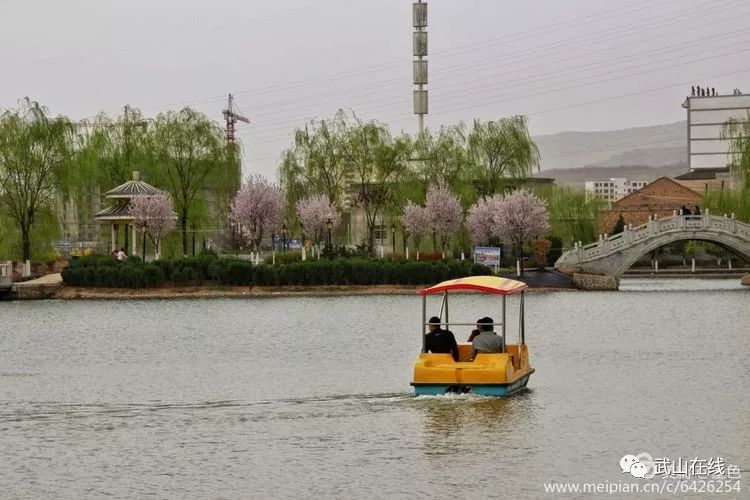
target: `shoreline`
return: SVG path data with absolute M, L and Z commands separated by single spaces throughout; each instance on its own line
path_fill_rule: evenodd
M 193 287 L 166 287 L 151 289 L 87 288 L 64 286 L 48 297 L 49 299 L 68 300 L 133 300 L 206 299 L 249 298 L 328 297 L 390 295 L 414 295 L 425 286 L 399 285 L 374 285 L 372 286 L 319 286 L 297 287 L 217 287 L 213 286 Z M 575 288 L 539 287 L 530 289 L 526 292 L 581 291 Z

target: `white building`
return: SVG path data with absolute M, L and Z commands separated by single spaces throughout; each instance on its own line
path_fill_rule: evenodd
M 690 171 L 701 169 L 723 169 L 731 165 L 731 157 L 729 153 L 730 141 L 721 138 L 722 129 L 725 122 L 731 118 L 743 121 L 747 121 L 750 111 L 750 95 L 742 94 L 735 90 L 735 95 L 689 96 L 682 105 L 687 111 L 688 159 Z
M 609 180 L 585 181 L 585 189 L 588 194 L 599 197 L 607 201 L 613 202 L 618 200 L 629 194 L 639 190 L 649 183 L 646 181 L 630 181 L 625 178 L 610 178 Z

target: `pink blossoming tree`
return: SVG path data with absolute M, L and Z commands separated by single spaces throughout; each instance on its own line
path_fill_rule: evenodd
M 428 191 L 425 202 L 425 208 L 430 220 L 431 228 L 440 239 L 441 249 L 444 251 L 449 242 L 451 237 L 457 233 L 460 229 L 463 221 L 463 213 L 460 203 L 458 199 L 448 187 L 442 187 L 432 186 Z
M 260 245 L 264 235 L 277 230 L 281 226 L 284 210 L 284 199 L 280 188 L 274 184 L 269 183 L 263 176 L 252 176 L 245 183 L 235 197 L 231 206 L 231 219 L 242 226 L 246 236 L 256 250 L 260 252 Z
M 341 225 L 341 217 L 327 196 L 323 195 L 315 195 L 299 200 L 296 204 L 296 210 L 300 221 L 304 227 L 305 231 L 310 234 L 316 244 L 325 238 L 327 231 L 327 226 L 329 219 L 331 222 L 331 231 L 334 232 Z
M 477 245 L 485 244 L 489 243 L 492 238 L 498 238 L 498 232 L 495 224 L 494 215 L 498 205 L 502 200 L 502 196 L 496 195 L 489 198 L 480 199 L 477 203 L 470 208 L 467 218 L 467 228 L 472 242 Z
M 405 207 L 402 219 L 402 223 L 406 232 L 411 236 L 415 245 L 417 252 L 417 259 L 419 254 L 419 247 L 422 237 L 431 233 L 431 223 L 429 215 L 424 207 L 415 204 L 410 201 Z
M 522 260 L 523 244 L 531 239 L 541 236 L 549 230 L 549 217 L 545 203 L 532 193 L 525 190 L 520 190 L 515 192 L 505 195 L 497 205 L 493 218 L 499 236 L 503 239 L 511 241 L 518 263 L 518 267 L 521 274 L 523 270 L 520 264 Z
M 161 251 L 161 242 L 165 235 L 175 229 L 177 217 L 173 210 L 171 199 L 167 194 L 159 194 L 151 196 L 138 196 L 131 199 L 129 206 L 130 215 L 134 218 L 135 225 L 151 240 L 155 249 L 155 258 L 159 260 Z

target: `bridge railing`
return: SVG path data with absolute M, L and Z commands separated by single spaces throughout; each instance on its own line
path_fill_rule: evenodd
M 13 272 L 13 265 L 12 261 L 7 261 L 5 262 L 0 262 L 0 287 L 7 287 L 11 286 L 12 282 Z
M 710 230 L 731 233 L 743 238 L 750 240 L 750 225 L 736 220 L 735 214 L 721 216 L 711 215 L 708 210 L 702 215 L 679 215 L 675 213 L 672 217 L 660 219 L 654 218 L 643 224 L 637 226 L 627 225 L 623 232 L 612 236 L 606 234 L 600 235 L 598 241 L 585 245 L 580 242 L 576 243 L 573 249 L 565 252 L 557 262 L 562 265 L 567 265 L 590 260 L 618 251 L 640 241 L 665 232 L 687 230 Z

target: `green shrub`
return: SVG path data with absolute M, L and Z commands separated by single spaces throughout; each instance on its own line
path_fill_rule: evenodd
M 492 275 L 493 273 L 490 267 L 481 264 L 475 263 L 471 265 L 469 274 L 472 276 L 483 275 Z
M 104 266 L 99 268 L 98 267 L 97 280 L 96 286 L 108 287 L 113 288 L 118 286 L 120 277 L 120 271 L 119 267 L 109 266 Z
M 117 286 L 123 288 L 144 288 L 146 283 L 145 274 L 142 266 L 128 266 L 122 265 L 119 269 Z
M 218 258 L 218 254 L 213 250 L 208 248 L 203 248 L 198 254 L 199 257 L 211 257 Z
M 183 286 L 191 282 L 202 282 L 200 274 L 194 267 L 188 266 L 183 266 L 174 268 L 172 274 L 172 280 L 176 286 Z
M 84 256 L 78 258 L 78 266 L 83 267 L 92 267 L 94 268 L 104 266 L 115 266 L 120 263 L 111 255 L 103 254 L 92 254 Z
M 221 282 L 225 282 L 227 278 L 227 274 L 231 259 L 217 259 L 212 260 L 209 264 L 207 269 L 208 279 L 217 281 Z
M 158 266 L 154 264 L 148 264 L 144 266 L 144 273 L 146 285 L 148 288 L 158 287 L 164 284 L 165 278 L 163 270 Z
M 289 251 L 287 252 L 280 252 L 276 253 L 275 257 L 275 261 L 277 266 L 281 265 L 290 264 L 294 262 L 301 262 L 301 252 Z M 273 260 L 273 255 L 269 255 L 264 258 L 265 264 L 272 264 Z
M 62 270 L 61 275 L 64 283 L 68 286 L 81 286 L 81 279 L 82 269 L 78 267 L 67 267 Z
M 285 266 L 286 284 L 294 286 L 305 285 L 305 263 L 299 262 L 300 263 L 295 263 Z
M 254 267 L 251 262 L 237 260 L 230 263 L 227 269 L 225 279 L 225 280 L 220 283 L 226 285 L 245 286 L 249 286 L 253 284 Z
M 63 279 L 66 284 L 73 286 L 140 288 L 161 286 L 166 281 L 171 281 L 178 286 L 190 283 L 201 283 L 206 280 L 214 280 L 223 285 L 248 286 L 264 286 L 375 285 L 382 284 L 425 285 L 465 276 L 491 274 L 490 268 L 467 261 L 452 260 L 438 261 L 406 261 L 357 257 L 299 261 L 273 266 L 265 264 L 257 266 L 247 261 L 217 257 L 209 253 L 195 257 L 185 257 L 172 260 L 162 260 L 146 264 L 136 257 L 119 264 L 108 256 L 90 256 L 81 259 L 80 267 L 68 267 L 63 270 Z
M 163 272 L 165 281 L 172 281 L 172 273 L 173 269 L 172 265 L 172 261 L 168 260 L 158 260 L 153 263 L 160 268 Z
M 269 265 L 258 265 L 260 266 L 255 266 L 253 284 L 261 286 L 278 286 L 278 275 L 275 268 Z

